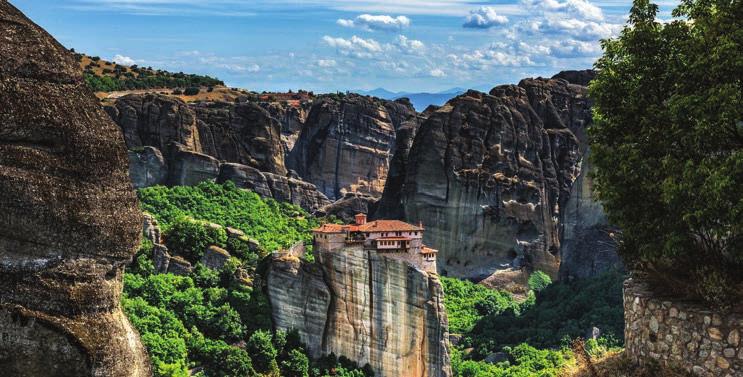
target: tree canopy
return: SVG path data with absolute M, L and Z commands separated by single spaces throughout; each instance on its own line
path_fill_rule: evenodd
M 623 229 L 620 252 L 629 266 L 637 271 L 645 271 L 649 277 L 660 277 L 657 282 L 686 296 L 700 298 L 721 307 L 728 307 L 743 290 L 743 183 L 743 5 L 740 0 L 683 0 L 673 13 L 675 20 L 665 23 L 657 19 L 658 7 L 647 0 L 636 0 L 631 10 L 628 24 L 617 39 L 603 41 L 604 55 L 596 62 L 597 76 L 590 86 L 590 93 L 595 103 L 595 124 L 590 131 L 598 194 L 612 221 Z

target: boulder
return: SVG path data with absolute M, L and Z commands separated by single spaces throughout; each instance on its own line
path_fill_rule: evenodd
M 155 270 L 158 273 L 164 273 L 168 272 L 169 268 L 170 262 L 171 257 L 166 246 L 161 244 L 154 244 L 152 251 L 152 257 Z
M 221 270 L 230 258 L 230 254 L 225 250 L 217 246 L 209 246 L 205 252 L 201 260 L 201 263 L 208 268 L 215 270 Z
M 251 190 L 263 197 L 271 198 L 273 195 L 265 175 L 255 168 L 245 165 L 233 163 L 225 163 L 220 166 L 220 170 L 217 179 L 217 183 L 223 183 L 227 181 L 233 181 L 237 187 Z
M 281 124 L 275 119 L 267 111 L 254 103 L 209 102 L 207 103 L 196 103 L 191 106 L 197 117 L 203 152 L 220 160 L 248 165 L 261 171 L 283 175 L 287 173 L 284 158 L 284 150 L 281 139 Z
M 348 192 L 342 198 L 329 205 L 322 208 L 317 214 L 325 216 L 334 216 L 340 219 L 346 223 L 350 223 L 354 222 L 355 218 L 354 216 L 359 213 L 369 214 L 375 212 L 376 205 L 379 198 L 364 194 Z
M 151 214 L 145 213 L 143 215 L 143 233 L 145 238 L 154 244 L 162 244 L 162 233 L 157 221 Z
M 496 353 L 491 353 L 487 355 L 484 359 L 485 362 L 493 364 L 497 364 L 497 363 L 509 361 L 509 355 L 503 352 L 494 352 Z
M 187 186 L 196 185 L 201 182 L 205 181 L 214 180 L 218 177 L 219 171 L 219 161 L 212 157 L 204 154 L 189 151 L 183 146 L 179 144 L 172 144 L 169 162 L 169 173 L 168 184 L 174 186 Z
M 426 273 L 403 261 L 383 257 L 358 247 L 319 255 L 317 264 L 294 258 L 273 257 L 267 272 L 267 287 L 275 328 L 281 330 L 296 329 L 310 356 L 314 358 L 331 353 L 345 356 L 360 365 L 369 364 L 377 377 L 402 376 L 447 377 L 452 375 L 449 358 L 448 321 L 443 304 L 443 289 L 436 275 Z
M 149 360 L 137 333 L 121 309 L 120 302 L 123 268 L 131 260 L 140 242 L 143 222 L 127 171 L 127 156 L 121 131 L 101 108 L 98 100 L 87 86 L 75 57 L 65 48 L 8 2 L 0 1 L 0 158 L 0 311 L 0 368 L 2 375 L 24 377 L 49 376 L 84 376 L 143 377 L 151 375 Z
M 194 152 L 202 152 L 200 137 L 195 114 L 184 101 L 177 98 L 153 93 L 148 94 L 130 94 L 117 99 L 112 105 L 106 105 L 105 109 L 111 117 L 121 128 L 124 134 L 127 147 L 133 149 L 150 146 L 165 152 L 171 143 L 180 143 L 186 150 Z
M 175 274 L 173 275 L 187 276 L 191 274 L 193 270 L 192 264 L 179 256 L 174 256 L 169 259 L 168 273 Z

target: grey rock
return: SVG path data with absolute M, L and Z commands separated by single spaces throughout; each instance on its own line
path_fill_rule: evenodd
M 168 273 L 175 274 L 173 275 L 187 276 L 191 274 L 193 270 L 192 264 L 179 256 L 174 256 L 169 259 Z
M 218 177 L 219 171 L 219 161 L 212 157 L 204 154 L 189 151 L 183 146 L 179 144 L 172 144 L 171 149 L 169 167 L 169 173 L 168 184 L 174 186 L 192 186 L 204 181 L 214 180 Z
M 227 251 L 217 246 L 209 246 L 205 252 L 201 260 L 201 263 L 208 268 L 215 270 L 221 270 L 229 259 L 230 255 Z
M 136 189 L 165 184 L 168 172 L 166 163 L 161 151 L 153 147 L 148 146 L 136 151 L 132 150 L 128 151 L 129 157 L 129 173 L 133 185 Z

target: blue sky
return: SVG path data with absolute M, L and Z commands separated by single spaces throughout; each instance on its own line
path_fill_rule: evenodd
M 440 91 L 455 87 L 487 89 L 497 84 L 518 82 L 523 77 L 550 76 L 561 70 L 590 68 L 600 52 L 599 39 L 616 35 L 622 28 L 631 4 L 630 0 L 383 0 L 379 1 L 359 0 L 10 0 L 66 46 L 121 63 L 217 76 L 229 85 L 258 91 L 267 90 L 307 89 L 320 92 L 370 89 L 380 87 L 395 91 Z M 676 1 L 661 2 L 661 19 L 668 18 Z

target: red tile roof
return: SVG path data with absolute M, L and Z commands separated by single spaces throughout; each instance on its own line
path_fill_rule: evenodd
M 357 232 L 401 232 L 422 231 L 422 228 L 397 220 L 377 220 L 361 225 L 342 225 L 329 223 L 323 224 L 320 228 L 314 229 L 315 232 L 328 233 Z
M 359 231 L 366 232 L 374 232 L 409 231 L 422 231 L 423 229 L 405 222 L 397 220 L 376 220 L 359 226 Z

